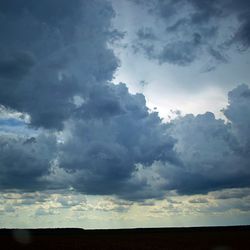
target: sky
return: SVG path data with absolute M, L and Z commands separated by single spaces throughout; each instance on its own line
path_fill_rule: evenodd
M 100 228 L 169 227 L 227 225 L 250 224 L 250 49 L 250 2 L 246 0 L 150 0 L 52 0 L 35 1 L 29 0 L 0 0 L 0 221 L 0 226 L 8 228 L 65 227 Z

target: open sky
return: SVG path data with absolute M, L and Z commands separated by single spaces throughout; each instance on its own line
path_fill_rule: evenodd
M 0 0 L 0 227 L 63 227 L 108 228 L 227 225 L 250 224 L 250 2 L 246 0 L 102 0 Z

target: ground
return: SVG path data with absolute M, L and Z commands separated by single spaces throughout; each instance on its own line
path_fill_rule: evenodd
M 44 249 L 62 250 L 67 249 L 82 249 L 101 250 L 112 249 L 117 250 L 122 249 L 126 250 L 135 249 L 164 249 L 168 250 L 177 249 L 204 249 L 215 250 L 250 249 L 250 226 L 240 226 L 236 227 L 210 227 L 188 228 L 165 228 L 143 229 L 100 230 L 66 229 L 42 229 L 14 230 L 4 229 L 0 230 L 0 235 L 1 249 L 37 249 L 35 250 Z

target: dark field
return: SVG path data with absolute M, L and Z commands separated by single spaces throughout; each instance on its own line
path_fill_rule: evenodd
M 111 250 L 122 249 L 205 249 L 221 250 L 240 249 L 250 249 L 250 226 L 239 226 L 237 227 L 211 227 L 189 228 L 166 228 L 144 229 L 104 230 L 63 229 L 43 229 L 21 230 L 16 230 L 4 229 L 0 230 L 0 243 L 1 249 L 31 249 L 42 250 L 51 249 L 55 250 L 74 249 L 107 249 Z

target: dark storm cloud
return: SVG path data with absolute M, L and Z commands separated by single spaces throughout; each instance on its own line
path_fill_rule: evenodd
M 13 55 L 9 55 L 9 58 L 4 58 L 3 56 L 5 55 L 2 55 L 0 62 L 0 78 L 5 78 L 9 79 L 16 78 L 20 79 L 23 76 L 27 74 L 29 70 L 34 64 L 34 59 L 31 54 L 30 54 L 23 52 L 18 52 L 16 53 L 11 54 Z
M 161 53 L 158 57 L 159 63 L 164 63 L 166 62 L 183 66 L 187 65 L 194 61 L 197 56 L 199 49 L 197 42 L 193 40 L 194 41 L 181 42 L 183 41 L 171 43 L 167 45 L 162 49 Z
M 103 106 L 100 110 L 105 109 L 104 114 L 109 112 L 113 119 L 104 119 L 95 112 L 95 104 L 88 107 L 93 108 L 94 112 L 90 109 L 92 116 L 84 119 L 72 120 L 70 126 L 71 135 L 61 147 L 60 166 L 69 171 L 77 171 L 77 178 L 73 184 L 76 189 L 95 194 L 118 194 L 126 187 L 132 174 L 136 168 L 136 164 L 139 163 L 149 166 L 156 160 L 168 161 L 173 162 L 178 161 L 173 150 L 174 140 L 165 133 L 167 125 L 163 124 L 157 113 L 150 113 L 145 104 L 145 98 L 142 94 L 131 95 L 124 83 L 117 85 L 110 85 L 110 93 L 114 93 L 112 97 L 117 106 L 122 112 L 113 113 L 113 108 Z M 99 97 L 100 105 L 102 105 L 102 97 Z
M 76 108 L 75 116 L 79 118 L 89 119 L 93 118 L 104 119 L 121 114 L 125 112 L 122 106 L 121 105 L 120 101 L 115 92 L 115 89 L 109 84 L 105 84 L 107 85 L 100 85 L 92 86 L 92 87 L 87 98 L 81 106 L 77 109 Z
M 0 0 L 0 26 L 1 34 L 0 43 L 1 47 L 0 54 L 0 104 L 11 110 L 27 113 L 30 117 L 30 122 L 32 126 L 56 130 L 63 130 L 63 124 L 70 116 L 82 118 L 89 117 L 86 110 L 91 109 L 95 118 L 105 110 L 111 114 L 116 113 L 116 104 L 103 85 L 112 79 L 114 71 L 118 65 L 118 61 L 111 50 L 107 48 L 107 41 L 117 39 L 119 32 L 110 30 L 110 22 L 114 14 L 110 4 L 105 1 L 64 1 L 44 1 L 37 3 L 31 0 L 19 1 L 6 1 Z M 52 141 L 39 138 L 26 139 L 21 137 L 12 138 L 6 133 L 1 136 L 0 158 L 1 188 L 38 189 L 44 187 L 41 178 L 50 173 L 52 160 L 56 160 L 56 142 L 51 147 Z M 88 101 L 85 107 L 80 108 L 74 101 L 75 96 Z M 99 86 L 104 89 L 104 93 L 100 92 L 95 93 Z M 98 103 L 105 104 L 98 107 Z
M 155 0 L 153 1 L 133 1 L 143 6 L 156 18 L 161 20 L 165 31 L 161 31 L 161 39 L 157 39 L 145 42 L 144 38 L 141 34 L 141 30 L 137 31 L 138 38 L 134 45 L 137 49 L 141 49 L 149 58 L 157 60 L 161 63 L 171 63 L 185 66 L 190 64 L 203 55 L 207 55 L 216 62 L 224 63 L 227 62 L 225 55 L 230 48 L 236 47 L 242 51 L 248 49 L 250 42 L 250 34 L 249 30 L 250 20 L 250 5 L 249 1 L 243 0 L 239 1 L 235 0 L 229 1 L 225 0 L 219 1 L 179 0 L 175 1 L 167 0 Z M 160 30 L 157 26 L 152 26 L 147 30 L 151 30 L 150 35 Z M 145 50 L 149 47 L 158 47 L 158 49 L 153 51 Z M 198 39 L 193 39 L 195 35 Z M 148 33 L 146 37 L 150 37 Z
M 118 62 L 111 50 L 107 48 L 107 41 L 117 38 L 119 32 L 110 31 L 110 21 L 114 13 L 110 5 L 104 1 L 72 1 L 44 1 L 37 3 L 33 1 L 8 1 L 0 0 L 0 24 L 1 36 L 0 43 L 1 47 L 0 52 L 1 57 L 0 64 L 0 103 L 7 107 L 30 115 L 32 125 L 52 129 L 62 129 L 64 120 L 68 119 L 75 109 L 73 99 L 75 95 L 87 97 L 89 86 L 102 83 L 112 79 L 114 71 L 118 66 Z
M 50 163 L 54 159 L 55 155 L 56 143 L 56 138 L 52 136 L 41 135 L 36 138 L 36 141 L 32 141 L 26 138 L 22 137 L 15 137 L 7 135 L 0 135 L 0 188 L 4 190 L 5 189 L 16 189 L 29 190 L 31 191 L 43 188 L 43 183 L 41 178 L 49 173 Z

